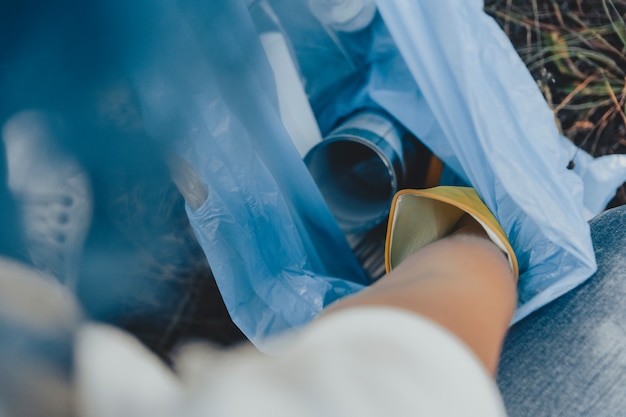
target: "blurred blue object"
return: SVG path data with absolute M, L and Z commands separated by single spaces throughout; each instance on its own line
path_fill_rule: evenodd
M 205 2 L 191 0 L 174 3 L 162 1 L 148 5 L 158 22 L 158 31 L 153 33 L 154 53 L 150 62 L 135 74 L 146 127 L 150 134 L 160 139 L 177 138 L 175 148 L 208 187 L 208 200 L 196 209 L 188 208 L 189 219 L 206 254 L 225 302 L 234 321 L 251 340 L 261 347 L 263 337 L 306 324 L 332 301 L 363 288 L 367 280 L 280 120 L 271 70 L 244 2 L 221 1 Z

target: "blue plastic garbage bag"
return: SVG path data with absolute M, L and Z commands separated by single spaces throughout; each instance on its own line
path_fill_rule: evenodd
M 522 272 L 519 283 L 519 305 L 515 316 L 518 320 L 582 282 L 594 272 L 596 267 L 588 227 L 583 214 L 583 185 L 580 177 L 566 168 L 570 156 L 562 144 L 552 113 L 523 63 L 505 35 L 493 20 L 482 11 L 483 1 L 471 0 L 416 1 L 399 0 L 377 2 L 381 14 L 417 87 L 414 108 L 393 109 L 396 116 L 408 122 L 412 112 L 421 114 L 419 137 L 442 157 L 446 163 L 475 187 L 505 229 L 517 254 Z
M 586 219 L 590 211 L 583 204 L 592 190 L 586 190 L 579 174 L 566 168 L 572 155 L 571 149 L 562 142 L 551 112 L 524 64 L 503 32 L 492 19 L 483 12 L 481 1 L 419 1 L 396 0 L 377 2 L 380 14 L 367 29 L 356 33 L 337 35 L 353 67 L 352 75 L 335 85 L 332 101 L 315 91 L 309 93 L 322 130 L 326 131 L 338 119 L 361 107 L 380 106 L 402 123 L 434 152 L 464 182 L 475 187 L 506 230 L 518 256 L 522 272 L 519 288 L 519 306 L 516 321 L 582 282 L 594 272 L 596 267 Z M 287 27 L 293 33 L 294 47 L 311 55 L 310 46 L 297 28 Z M 315 70 L 301 64 L 305 77 L 315 78 Z M 619 181 L 623 174 L 613 169 L 613 176 Z M 289 6 L 293 15 L 298 2 L 290 2 Z
M 353 71 L 348 78 L 337 73 L 331 98 L 314 90 L 316 75 L 327 66 L 315 66 L 313 48 L 300 25 L 285 25 L 300 61 L 312 103 L 322 131 L 326 131 L 340 118 L 361 107 L 380 106 L 406 126 L 453 170 L 464 182 L 476 188 L 506 230 L 519 258 L 522 271 L 519 288 L 519 307 L 514 318 L 518 320 L 582 282 L 594 272 L 596 267 L 586 219 L 595 210 L 584 207 L 594 190 L 589 180 L 581 181 L 581 170 L 571 171 L 566 168 L 572 155 L 570 147 L 563 143 L 554 121 L 553 115 L 528 71 L 504 33 L 482 9 L 482 1 L 418 1 L 396 0 L 377 2 L 380 14 L 367 29 L 354 33 L 335 33 Z M 305 2 L 273 2 L 285 20 L 296 14 L 304 20 Z M 611 195 L 625 175 L 617 166 L 610 171 L 615 182 L 605 186 L 602 200 Z
M 53 3 L 24 30 L 42 31 L 51 18 L 81 47 L 67 49 L 61 59 L 52 53 L 65 44 L 57 39 L 42 37 L 28 45 L 46 58 L 48 78 L 34 77 L 41 61 L 20 59 L 21 66 L 3 64 L 3 102 L 30 101 L 41 106 L 57 102 L 60 112 L 81 124 L 88 124 L 79 109 L 96 94 L 83 87 L 104 82 L 98 78 L 127 79 L 140 104 L 141 128 L 163 144 L 172 145 L 201 179 L 209 197 L 200 207 L 187 207 L 189 219 L 209 261 L 232 318 L 251 340 L 261 345 L 264 337 L 308 323 L 328 304 L 367 285 L 367 280 L 280 120 L 273 75 L 245 0 L 139 0 L 131 2 L 86 2 L 67 0 Z M 308 0 L 269 0 L 291 44 L 321 132 L 328 133 L 336 121 L 362 107 L 382 107 L 416 135 L 462 179 L 476 188 L 505 228 L 516 251 L 522 269 L 517 320 L 582 282 L 594 272 L 595 265 L 584 208 L 588 172 L 566 170 L 572 151 L 561 141 L 551 112 L 521 60 L 500 28 L 482 10 L 481 0 L 379 0 L 379 12 L 368 27 L 353 33 L 340 33 L 319 23 L 308 8 Z M 80 23 L 86 9 L 102 24 L 96 37 L 82 41 Z M 108 166 L 112 161 L 94 151 L 89 158 Z M 108 51 L 90 67 L 83 64 L 99 51 Z M 79 68 L 80 80 L 63 66 L 66 61 Z M 0 52 L 14 48 L 8 38 L 1 38 Z M 76 142 L 89 149 L 94 144 L 78 134 Z M 120 164 L 139 159 L 135 153 L 126 152 Z M 65 3 L 75 5 L 77 13 L 67 17 Z M 36 78 L 42 88 L 22 88 Z M 108 132 L 100 134 L 105 144 Z
M 281 122 L 273 76 L 246 1 L 140 0 L 130 3 L 97 3 L 112 21 L 120 21 L 115 46 L 120 63 L 115 70 L 126 73 L 139 99 L 143 125 L 150 136 L 175 147 L 176 152 L 187 161 L 206 187 L 208 198 L 198 207 L 187 207 L 189 219 L 208 259 L 233 320 L 250 339 L 261 346 L 264 338 L 307 323 L 332 301 L 362 289 L 368 282 Z M 595 264 L 584 209 L 585 185 L 576 172 L 565 169 L 572 153 L 561 141 L 551 112 L 521 60 L 500 28 L 483 12 L 481 1 L 454 0 L 378 1 L 379 12 L 368 27 L 355 33 L 339 33 L 319 23 L 308 9 L 307 0 L 268 0 L 281 22 L 292 48 L 321 131 L 327 133 L 339 119 L 362 107 L 382 107 L 416 135 L 460 177 L 477 189 L 507 231 L 521 266 L 517 320 L 582 282 L 594 272 Z
M 583 213 L 584 217 L 588 220 L 602 212 L 610 202 L 616 191 L 626 180 L 626 155 L 622 154 L 618 154 L 606 155 L 595 158 L 583 150 L 577 147 L 566 137 L 562 136 L 561 141 L 563 145 L 568 151 L 572 161 L 573 166 L 573 170 L 583 181 L 584 187 L 583 204 L 584 202 Z
M 315 21 L 304 0 L 270 1 L 294 49 L 312 105 L 322 131 L 327 132 L 338 119 L 363 106 L 381 106 L 411 130 L 462 178 L 475 187 L 506 229 L 522 266 L 517 320 L 587 279 L 596 270 L 588 228 L 583 215 L 583 183 L 575 173 L 566 169 L 569 156 L 562 145 L 552 115 L 530 75 L 499 27 L 483 11 L 480 1 L 385 1 L 378 4 L 380 13 L 369 28 L 352 34 L 336 33 Z M 366 281 L 280 122 L 270 70 L 244 2 L 179 1 L 174 5 L 158 2 L 151 15 L 158 21 L 158 33 L 153 34 L 154 61 L 137 74 L 146 121 L 153 135 L 168 135 L 178 137 L 178 151 L 193 167 L 208 187 L 209 197 L 201 208 L 187 211 L 197 236 L 206 253 L 232 317 L 250 339 L 261 345 L 262 338 L 308 322 L 331 301 L 361 289 Z
M 332 301 L 359 290 L 368 282 L 365 276 L 279 119 L 271 71 L 244 2 L 183 0 L 178 2 L 150 1 L 145 14 L 150 19 L 137 31 L 145 37 L 141 51 L 153 51 L 133 73 L 146 126 L 150 134 L 163 140 L 174 137 L 176 152 L 189 163 L 208 188 L 208 199 L 197 209 L 188 208 L 188 215 L 199 242 L 206 254 L 231 317 L 246 336 L 263 349 L 263 337 L 306 324 Z

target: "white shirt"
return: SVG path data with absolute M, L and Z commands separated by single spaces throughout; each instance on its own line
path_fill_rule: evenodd
M 82 416 L 113 417 L 148 415 L 173 415 L 183 417 L 216 416 L 328 417 L 339 416 L 473 416 L 488 417 L 506 415 L 494 382 L 472 352 L 454 336 L 433 322 L 407 311 L 382 307 L 361 307 L 333 313 L 314 322 L 297 335 L 292 335 L 280 354 L 267 356 L 248 346 L 225 352 L 202 345 L 193 345 L 182 351 L 178 360 L 179 376 L 172 374 L 134 340 L 116 330 L 102 326 L 91 326 L 79 336 L 77 363 Z

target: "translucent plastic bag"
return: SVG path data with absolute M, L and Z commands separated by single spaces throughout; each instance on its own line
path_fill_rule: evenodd
M 446 0 L 437 2 L 398 0 L 377 2 L 380 15 L 364 30 L 354 33 L 338 33 L 337 38 L 347 52 L 353 66 L 353 73 L 334 85 L 331 99 L 314 91 L 309 95 L 323 132 L 338 119 L 361 107 L 378 106 L 390 113 L 423 142 L 465 183 L 475 187 L 502 224 L 516 250 L 522 272 L 519 288 L 519 307 L 514 318 L 518 320 L 582 282 L 594 272 L 596 267 L 586 219 L 599 211 L 596 203 L 594 208 L 585 208 L 584 202 L 594 200 L 607 201 L 625 177 L 616 158 L 610 171 L 607 160 L 602 171 L 614 180 L 603 183 L 603 194 L 591 196 L 596 186 L 586 190 L 580 176 L 583 163 L 576 172 L 566 169 L 572 154 L 570 146 L 562 141 L 550 110 L 527 69 L 502 31 L 492 19 L 483 12 L 481 1 Z M 310 49 L 303 34 L 298 32 L 293 38 L 295 51 Z M 315 76 L 315 69 L 308 70 L 310 63 L 299 54 L 305 78 Z M 291 16 L 299 5 L 290 1 Z
M 321 132 L 326 134 L 339 119 L 362 107 L 382 107 L 410 130 L 463 179 L 475 187 L 502 224 L 517 253 L 521 269 L 518 320 L 588 278 L 596 270 L 589 232 L 583 213 L 583 183 L 575 173 L 566 169 L 570 156 L 561 142 L 550 111 L 534 82 L 503 32 L 482 10 L 481 1 L 378 1 L 379 12 L 368 27 L 355 33 L 339 33 L 317 22 L 304 0 L 277 0 L 269 2 L 292 49 Z M 180 138 L 178 149 L 208 187 L 208 200 L 196 210 L 188 209 L 189 218 L 209 260 L 232 317 L 250 339 L 261 345 L 264 337 L 307 323 L 331 301 L 361 289 L 367 282 L 281 123 L 271 71 L 244 0 L 237 2 L 180 1 L 176 7 L 162 3 L 152 14 L 162 20 L 154 44 L 161 44 L 153 62 L 136 79 L 143 92 L 146 120 L 154 135 L 170 134 Z
M 418 88 L 413 99 L 415 106 L 394 107 L 394 116 L 409 123 L 412 114 L 420 113 L 424 118 L 418 127 L 414 122 L 416 133 L 459 174 L 475 187 L 505 229 L 518 257 L 522 273 L 519 284 L 519 306 L 514 318 L 518 320 L 582 282 L 594 272 L 596 267 L 588 227 L 583 214 L 583 183 L 575 173 L 566 169 L 570 156 L 563 146 L 551 112 L 528 71 L 505 35 L 493 20 L 482 12 L 482 1 L 378 1 L 379 10 Z
M 225 302 L 234 321 L 249 338 L 262 348 L 264 337 L 300 326 L 311 320 L 330 302 L 363 288 L 367 280 L 309 174 L 280 120 L 270 67 L 244 2 L 222 1 L 205 2 L 192 0 L 173 3 L 168 1 L 150 2 L 148 26 L 141 29 L 141 35 L 150 34 L 151 44 L 142 49 L 155 51 L 133 74 L 141 101 L 144 119 L 150 134 L 163 140 L 175 137 L 175 148 L 207 187 L 209 197 L 198 207 L 188 207 L 188 215 L 199 242 L 206 254 Z

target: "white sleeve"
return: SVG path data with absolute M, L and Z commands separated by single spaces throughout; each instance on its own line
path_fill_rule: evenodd
M 450 333 L 432 322 L 407 311 L 382 307 L 363 307 L 330 314 L 307 327 L 279 356 L 265 356 L 253 350 L 244 349 L 206 361 L 206 369 L 196 366 L 194 382 L 189 385 L 183 416 L 270 416 L 274 417 L 343 416 L 473 416 L 488 417 L 506 415 L 494 382 L 471 351 Z

